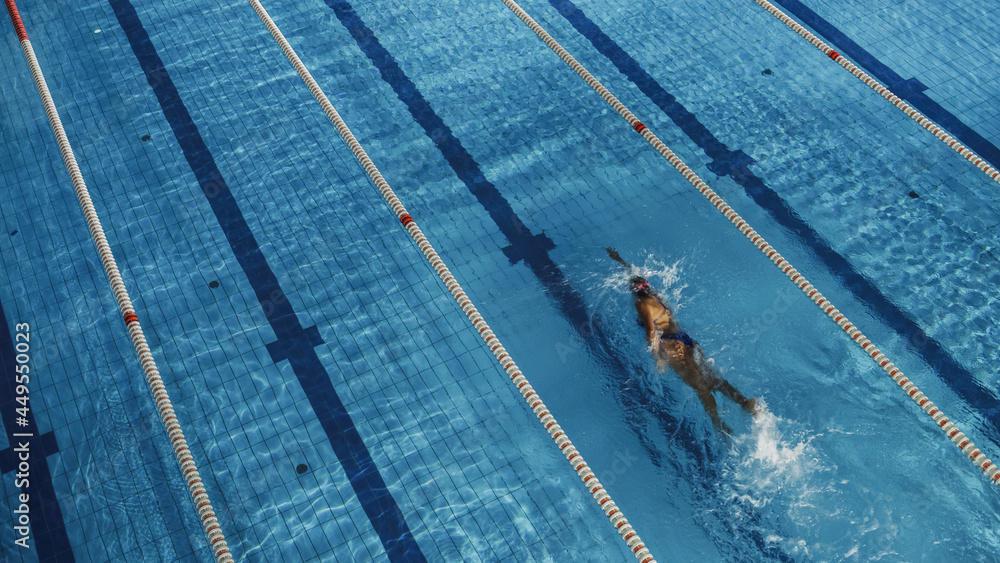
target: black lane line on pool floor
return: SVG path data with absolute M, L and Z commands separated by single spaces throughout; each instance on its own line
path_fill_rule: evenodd
M 608 371 L 620 386 L 620 397 L 624 405 L 627 419 L 655 464 L 662 456 L 646 435 L 643 417 L 646 412 L 656 417 L 664 433 L 687 451 L 698 466 L 700 476 L 712 481 L 719 478 L 717 464 L 712 463 L 712 451 L 704 447 L 704 439 L 695 435 L 692 426 L 677 419 L 664 405 L 655 403 L 649 396 L 630 387 L 629 374 L 633 372 L 604 334 L 599 323 L 589 318 L 583 296 L 573 288 L 559 267 L 547 254 L 555 245 L 545 235 L 532 235 L 497 188 L 486 179 L 478 164 L 422 95 L 419 90 L 346 0 L 325 0 L 365 54 L 379 70 L 384 81 L 388 83 L 458 176 L 476 198 L 511 244 L 502 250 L 513 264 L 523 259 L 558 307 L 560 312 L 581 337 L 600 364 L 607 366 Z M 758 529 L 742 530 L 762 554 L 780 561 L 790 562 L 794 560 L 779 547 L 765 538 Z M 744 510 L 754 518 L 760 518 L 753 507 L 744 505 Z
M 793 233 L 825 264 L 832 274 L 862 302 L 870 306 L 879 319 L 906 339 L 918 354 L 959 397 L 984 416 L 994 431 L 1000 432 L 1000 406 L 995 395 L 978 383 L 973 374 L 960 363 L 935 339 L 927 336 L 916 320 L 898 307 L 872 283 L 861 274 L 779 196 L 747 167 L 755 161 L 740 150 L 731 151 L 687 110 L 610 37 L 569 0 L 548 0 L 601 54 L 607 58 L 714 161 L 707 166 L 714 174 L 729 176 L 744 189 L 746 194 L 770 215 L 780 225 Z
M 59 451 L 53 431 L 40 435 L 35 419 L 35 404 L 42 406 L 38 386 L 29 382 L 36 377 L 34 373 L 29 372 L 28 388 L 35 390 L 33 395 L 29 393 L 27 414 L 22 417 L 16 410 L 24 405 L 16 402 L 17 368 L 15 345 L 2 304 L 0 304 L 0 417 L 7 435 L 9 447 L 0 452 L 0 476 L 13 472 L 19 482 L 22 478 L 26 484 L 13 489 L 28 496 L 27 507 L 31 533 L 28 539 L 41 563 L 70 562 L 75 560 L 65 526 L 65 522 L 56 494 L 47 458 Z M 18 497 L 10 506 L 15 526 L 19 526 L 20 512 L 13 512 L 22 505 Z M 28 472 L 22 472 L 18 466 L 23 462 L 28 465 Z M 2 549 L 24 549 L 13 545 L 5 545 Z M 31 434 L 29 438 L 13 434 Z M 28 331 L 29 340 L 34 331 Z M 14 539 L 22 537 L 15 532 Z
M 391 561 L 426 561 L 344 405 L 335 391 L 331 378 L 318 358 L 314 347 L 324 343 L 315 326 L 303 328 L 265 258 L 219 169 L 162 62 L 134 7 L 129 0 L 109 0 L 114 12 L 175 136 L 215 215 L 237 260 L 251 285 L 277 340 L 266 345 L 274 363 L 288 360 L 328 438 L 365 512 Z
M 905 79 L 851 39 L 831 23 L 797 0 L 770 0 L 775 4 L 779 5 L 798 18 L 799 22 L 812 28 L 815 33 L 822 37 L 842 54 L 853 60 L 855 64 L 864 68 L 884 86 L 914 107 L 988 162 L 995 168 L 1000 168 L 1000 149 L 964 123 L 958 118 L 924 93 L 929 88 L 916 78 Z

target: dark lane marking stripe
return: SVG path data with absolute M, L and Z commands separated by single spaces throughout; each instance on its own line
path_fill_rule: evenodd
M 319 360 L 314 347 L 323 343 L 315 326 L 303 328 L 261 251 L 235 199 L 183 102 L 140 20 L 130 0 L 109 0 L 115 14 L 177 140 L 187 161 L 207 199 L 277 338 L 267 348 L 274 362 L 288 360 L 328 438 L 363 508 L 391 561 L 426 561 L 346 409 L 335 390 L 330 377 Z
M 940 378 L 961 398 L 985 417 L 994 430 L 1000 432 L 1000 406 L 995 395 L 979 384 L 973 374 L 952 356 L 941 343 L 927 335 L 910 315 L 902 310 L 860 273 L 778 195 L 747 167 L 755 161 L 740 150 L 731 151 L 688 111 L 611 38 L 569 0 L 548 0 L 564 17 L 652 101 L 694 142 L 713 160 L 707 167 L 716 174 L 729 176 L 782 227 L 793 233 L 826 265 L 833 275 L 888 326 L 907 339 L 920 357 L 939 373 Z
M 46 457 L 59 451 L 53 431 L 40 435 L 35 420 L 35 405 L 42 406 L 39 395 L 29 395 L 28 409 L 23 426 L 17 423 L 21 417 L 16 410 L 21 405 L 15 401 L 17 381 L 15 344 L 3 307 L 0 303 L 0 413 L 10 446 L 0 452 L 0 476 L 15 471 L 20 463 L 20 446 L 27 443 L 29 470 L 26 479 L 29 485 L 18 489 L 18 494 L 27 494 L 30 525 L 29 545 L 34 545 L 39 561 L 45 563 L 52 562 L 75 561 Z M 29 371 L 28 389 L 38 389 L 30 382 L 36 377 Z M 21 504 L 16 498 L 9 508 L 12 513 Z M 5 544 L 4 550 L 19 550 L 23 548 Z M 31 434 L 30 438 L 18 437 L 13 434 Z M 17 513 L 13 525 L 17 526 Z M 15 539 L 20 536 L 15 531 Z M 35 331 L 29 331 L 29 337 Z
M 663 404 L 656 404 L 642 389 L 635 389 L 629 375 L 643 368 L 630 366 L 603 332 L 599 319 L 590 319 L 583 296 L 573 288 L 559 267 L 547 254 L 555 246 L 545 235 L 532 235 L 494 185 L 486 179 L 478 164 L 428 103 L 419 90 L 346 0 L 325 0 L 365 54 L 379 70 L 384 81 L 388 83 L 469 190 L 478 200 L 511 244 L 503 250 L 513 264 L 522 258 L 555 303 L 560 312 L 582 338 L 590 352 L 607 371 L 618 385 L 625 417 L 654 464 L 661 465 L 662 455 L 645 435 L 648 430 L 646 414 L 655 417 L 665 435 L 686 451 L 699 469 L 699 477 L 711 481 L 718 476 L 717 464 L 713 463 L 715 452 L 707 447 L 703 437 L 696 435 L 694 426 L 680 421 Z M 792 562 L 792 558 L 778 547 L 767 541 L 757 529 L 744 532 L 764 556 L 780 561 Z M 752 518 L 759 518 L 750 507 L 744 507 Z
M 450 129 L 434 111 L 413 82 L 406 76 L 390 53 L 383 47 L 378 39 L 356 13 L 350 3 L 344 0 L 325 0 L 365 54 L 379 70 L 384 81 L 389 84 L 417 122 L 440 151 L 454 171 L 480 203 L 510 242 L 510 246 L 504 249 L 504 253 L 513 263 L 531 257 L 546 256 L 542 261 L 548 263 L 546 252 L 556 247 L 545 234 L 533 235 L 514 212 L 510 205 L 493 184 L 486 179 L 479 166 Z M 572 319 L 586 319 L 586 313 L 580 301 L 570 306 Z
M 929 88 L 917 79 L 913 78 L 906 80 L 818 14 L 797 0 L 773 0 L 774 4 L 780 5 L 797 18 L 799 22 L 809 26 L 842 54 L 846 56 L 859 66 L 863 67 L 884 86 L 916 108 L 996 168 L 1000 168 L 1000 149 L 964 123 L 923 92 Z

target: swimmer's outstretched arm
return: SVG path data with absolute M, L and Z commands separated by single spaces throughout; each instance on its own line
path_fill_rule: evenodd
M 605 251 L 608 253 L 609 257 L 618 262 L 625 267 L 631 269 L 632 266 L 623 260 L 620 256 L 616 249 L 608 247 Z

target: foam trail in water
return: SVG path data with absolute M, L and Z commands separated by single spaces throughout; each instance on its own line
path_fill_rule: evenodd
M 821 454 L 810 444 L 815 436 L 802 434 L 795 431 L 795 422 L 786 420 L 770 412 L 763 400 L 757 399 L 760 410 L 744 433 L 737 433 L 732 440 L 731 456 L 724 471 L 725 480 L 718 489 L 730 504 L 729 515 L 735 525 L 758 530 L 770 545 L 779 546 L 787 555 L 809 557 L 809 546 L 799 537 L 800 527 L 814 521 L 816 499 L 829 492 L 830 485 L 822 474 L 829 470 L 820 462 Z M 751 519 L 745 508 L 753 507 L 757 516 Z M 786 437 L 784 433 L 799 434 L 798 437 Z
M 753 423 L 748 434 L 733 438 L 739 458 L 736 476 L 743 476 L 743 485 L 748 486 L 752 484 L 752 488 L 760 492 L 770 492 L 807 479 L 807 472 L 811 473 L 815 468 L 817 461 L 811 450 L 809 443 L 811 438 L 797 442 L 785 439 L 778 425 L 783 420 L 769 411 L 765 402 L 761 399 L 757 399 L 760 410 L 753 418 Z

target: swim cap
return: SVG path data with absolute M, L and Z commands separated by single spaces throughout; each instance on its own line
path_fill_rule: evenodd
M 633 293 L 641 293 L 650 291 L 650 286 L 647 280 L 640 276 L 636 276 L 631 278 L 629 283 L 630 291 Z

